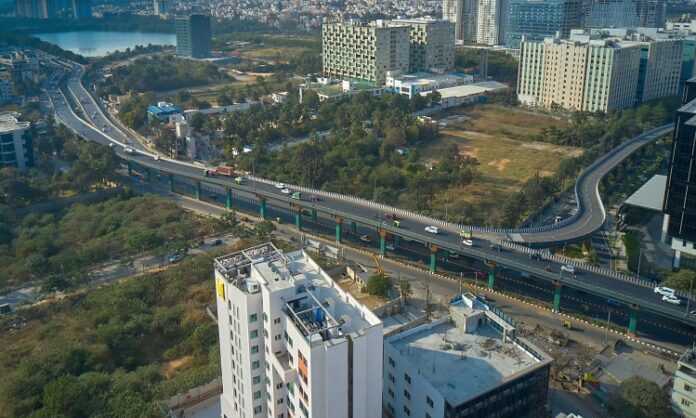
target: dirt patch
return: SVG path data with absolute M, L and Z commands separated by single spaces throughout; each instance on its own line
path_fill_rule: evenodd
M 503 159 L 499 160 L 495 160 L 488 162 L 488 165 L 491 166 L 496 167 L 497 170 L 502 172 L 511 161 L 510 159 Z
M 386 303 L 390 299 L 372 295 L 361 291 L 361 285 L 357 282 L 347 277 L 339 277 L 336 281 L 342 289 L 348 292 L 360 303 L 366 306 L 370 309 L 374 309 Z
M 192 356 L 185 356 L 183 357 L 166 362 L 161 363 L 160 368 L 161 372 L 168 378 L 172 376 L 174 372 L 186 364 L 191 360 Z

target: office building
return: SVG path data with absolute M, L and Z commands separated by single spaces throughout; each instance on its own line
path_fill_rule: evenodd
M 72 0 L 72 6 L 73 14 L 74 18 L 79 20 L 88 18 L 92 17 L 92 7 L 91 0 Z
M 522 42 L 518 82 L 518 97 L 524 104 L 547 107 L 558 107 L 570 110 L 595 111 L 609 111 L 622 109 L 646 101 L 678 93 L 683 53 L 683 41 L 679 39 L 664 39 L 654 40 L 635 33 L 621 32 L 622 36 L 602 37 L 573 30 L 569 39 L 548 38 L 543 42 Z
M 552 360 L 528 342 L 515 336 L 515 322 L 497 308 L 485 304 L 469 294 L 452 304 L 450 316 L 387 337 L 384 342 L 383 405 L 390 416 L 395 418 L 418 417 L 442 418 L 449 417 L 476 417 L 517 418 L 545 416 L 550 368 Z
M 154 14 L 158 16 L 164 16 L 171 12 L 171 4 L 170 0 L 154 0 L 153 3 Z
M 581 28 L 582 22 L 582 0 L 508 0 L 508 14 L 506 20 L 505 36 L 504 43 L 507 48 L 518 49 L 523 38 L 529 42 L 540 42 L 549 37 L 559 36 L 566 39 L 570 34 L 571 29 Z
M 687 349 L 677 362 L 677 369 L 675 373 L 672 389 L 671 399 L 674 412 L 680 417 L 691 418 L 696 418 L 696 351 L 693 349 Z
M 410 63 L 410 37 L 411 29 L 409 25 L 401 25 L 379 20 L 370 24 L 350 22 L 345 22 L 324 24 L 322 28 L 322 44 L 323 76 L 342 79 L 354 79 L 371 82 L 383 86 L 388 71 L 408 73 Z
M 216 259 L 214 263 L 223 393 L 220 397 L 222 416 L 229 418 L 266 417 L 380 417 L 382 408 L 382 321 L 341 288 L 302 250 L 285 253 L 279 250 L 270 242 Z
M 675 130 L 673 137 L 671 155 L 669 162 L 668 175 L 664 201 L 663 240 L 671 239 L 671 247 L 674 251 L 673 267 L 678 268 L 682 266 L 696 269 L 696 193 L 696 165 L 692 164 L 696 156 L 696 78 L 692 78 L 686 82 L 681 108 L 676 111 Z
M 0 168 L 7 167 L 15 167 L 21 169 L 28 169 L 34 165 L 34 161 L 32 141 L 30 133 L 30 123 L 19 121 L 20 114 L 16 112 L 5 112 L 0 114 Z
M 455 24 L 455 39 L 459 41 L 476 41 L 478 5 L 478 0 L 443 0 L 443 19 L 451 21 Z
M 36 19 L 52 19 L 56 17 L 57 13 L 57 7 L 56 0 L 15 0 L 15 9 L 17 16 Z
M 409 72 L 425 72 L 423 71 L 443 73 L 451 71 L 454 67 L 455 28 L 452 22 L 441 20 L 414 19 L 410 20 L 394 20 L 391 24 L 410 26 L 410 35 Z
M 664 0 L 589 0 L 585 2 L 585 28 L 625 28 L 648 27 L 664 27 L 665 23 L 666 5 Z
M 211 21 L 209 16 L 200 14 L 195 14 L 185 17 L 177 17 L 175 20 L 175 27 L 177 42 L 177 56 L 193 58 L 205 58 L 210 56 L 212 47 Z
M 476 42 L 488 45 L 499 45 L 505 38 L 505 18 L 507 10 L 506 0 L 478 0 L 477 11 L 477 35 Z

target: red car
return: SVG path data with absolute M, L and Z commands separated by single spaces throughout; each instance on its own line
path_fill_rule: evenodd
M 384 216 L 389 219 L 394 220 L 396 219 L 396 217 L 395 213 L 391 212 L 386 212 Z

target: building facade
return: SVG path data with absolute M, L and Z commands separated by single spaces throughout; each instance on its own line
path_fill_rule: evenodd
M 92 5 L 91 0 L 72 0 L 73 17 L 78 20 L 92 17 Z
M 523 38 L 530 42 L 540 42 L 546 38 L 560 35 L 561 38 L 569 37 L 571 29 L 581 28 L 582 22 L 582 14 L 583 10 L 581 0 L 508 0 L 507 14 L 504 44 L 509 48 L 518 49 Z
M 664 0 L 589 0 L 585 2 L 584 22 L 586 28 L 621 28 L 654 27 L 660 28 L 665 26 L 666 6 Z
M 677 94 L 679 90 L 680 76 L 682 70 L 684 53 L 684 41 L 681 39 L 672 39 L 652 42 L 641 42 L 641 59 L 638 84 L 636 96 L 636 103 L 640 103 L 658 98 Z
M 171 2 L 168 0 L 154 0 L 153 3 L 153 11 L 155 15 L 160 16 L 165 16 L 169 13 L 171 12 Z
M 14 0 L 16 15 L 22 17 L 38 19 L 52 19 L 56 17 L 57 13 L 57 4 L 56 0 Z
M 451 21 L 455 24 L 455 39 L 461 41 L 476 41 L 478 6 L 478 0 L 443 0 L 443 19 Z
M 21 169 L 28 169 L 34 165 L 33 146 L 30 131 L 30 123 L 19 121 L 20 114 L 15 112 L 0 113 L 0 168 L 7 167 L 13 167 Z
M 382 369 L 382 324 L 379 318 L 344 291 L 303 250 L 285 253 L 267 243 L 215 259 L 215 277 L 223 392 L 220 398 L 222 416 L 229 418 L 274 417 L 334 417 L 381 417 Z
M 433 72 L 442 73 L 450 71 L 454 68 L 455 24 L 449 21 L 441 20 L 414 19 L 412 20 L 394 20 L 393 23 L 397 25 L 407 25 L 411 27 L 409 41 L 410 45 L 409 60 L 409 72 Z
M 548 382 L 552 360 L 527 342 L 514 336 L 514 322 L 500 311 L 492 309 L 471 295 L 452 305 L 450 316 L 387 337 L 384 342 L 383 403 L 389 416 L 397 418 L 417 417 L 434 418 L 464 417 L 479 418 L 519 418 L 544 416 L 548 395 Z
M 663 236 L 671 238 L 671 247 L 674 251 L 673 267 L 677 268 L 684 265 L 692 268 L 696 267 L 696 192 L 696 165 L 692 164 L 696 157 L 696 77 L 687 81 L 683 96 L 682 107 L 677 110 L 672 145 L 664 203 Z
M 211 22 L 210 16 L 199 14 L 195 14 L 185 17 L 177 17 L 175 20 L 175 26 L 177 42 L 177 56 L 193 58 L 205 58 L 210 56 L 212 47 Z
M 388 70 L 407 73 L 410 65 L 410 38 L 411 28 L 407 25 L 391 25 L 384 21 L 378 21 L 371 24 L 345 22 L 324 24 L 322 28 L 322 47 L 323 73 L 325 77 L 363 80 L 380 85 L 384 84 Z
M 488 45 L 499 45 L 505 37 L 505 18 L 507 10 L 507 0 L 478 0 L 477 11 L 477 35 L 476 42 Z
M 676 414 L 681 417 L 690 418 L 696 418 L 696 352 L 692 349 L 688 349 L 680 358 L 677 363 L 677 369 L 675 373 L 671 397 L 672 407 Z

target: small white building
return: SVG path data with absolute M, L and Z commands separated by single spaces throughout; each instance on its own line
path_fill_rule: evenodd
M 222 415 L 228 418 L 271 417 L 295 417 L 368 418 L 381 416 L 382 372 L 382 321 L 346 292 L 315 262 L 302 250 L 285 253 L 269 242 L 232 254 L 218 258 L 214 261 L 223 392 L 220 398 Z
M 272 93 L 272 98 L 275 103 L 283 103 L 287 100 L 288 96 L 288 91 L 284 92 Z
M 688 349 L 677 362 L 677 369 L 675 373 L 671 398 L 673 410 L 681 417 L 692 418 L 696 418 L 696 351 L 692 349 Z
M 487 81 L 446 88 L 437 89 L 441 97 L 440 108 L 446 108 L 458 106 L 467 103 L 478 103 L 484 101 L 486 93 L 501 90 L 508 88 L 506 84 L 494 81 Z M 426 96 L 432 92 L 421 92 L 420 96 Z
M 413 95 L 440 89 L 454 87 L 463 85 L 473 83 L 473 76 L 459 73 L 445 74 L 416 73 L 403 75 L 393 72 L 387 72 L 386 86 L 390 88 L 392 93 L 407 95 L 410 99 Z

